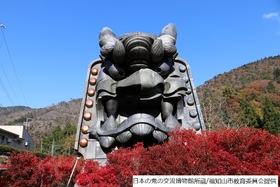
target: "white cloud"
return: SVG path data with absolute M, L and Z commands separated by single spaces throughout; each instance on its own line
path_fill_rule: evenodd
M 271 13 L 263 14 L 263 18 L 265 19 L 269 19 L 273 18 L 277 17 L 275 18 L 279 17 L 279 14 L 274 12 Z
M 279 23 L 277 24 L 279 27 L 280 23 L 280 14 L 277 12 L 270 12 L 272 13 L 267 13 L 262 15 L 263 20 L 264 19 L 268 19 L 277 21 Z M 277 30 L 276 35 L 279 35 L 280 37 L 280 30 L 278 27 L 278 32 Z
M 280 24 L 280 15 L 276 12 L 270 12 L 272 13 L 263 14 L 262 18 L 263 17 L 265 19 L 273 19 L 279 22 Z

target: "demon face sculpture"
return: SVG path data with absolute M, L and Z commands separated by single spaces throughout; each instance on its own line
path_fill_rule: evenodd
M 177 34 L 176 27 L 172 24 L 168 24 L 162 30 L 159 36 L 140 32 L 131 33 L 116 37 L 112 30 L 106 27 L 102 29 L 99 36 L 100 54 L 100 59 L 94 61 L 90 64 L 87 79 L 84 97 L 82 103 L 81 110 L 77 132 L 75 148 L 87 158 L 98 157 L 98 150 L 103 152 L 116 146 L 126 145 L 130 145 L 138 141 L 142 141 L 147 143 L 162 142 L 168 138 L 168 133 L 176 128 L 191 128 L 197 131 L 205 129 L 196 92 L 193 83 L 188 64 L 184 60 L 177 57 L 177 50 L 175 45 Z M 88 152 L 95 152 L 94 154 Z

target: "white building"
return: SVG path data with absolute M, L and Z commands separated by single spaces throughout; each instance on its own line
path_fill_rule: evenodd
M 0 125 L 0 144 L 2 144 L 10 146 L 17 149 L 25 150 L 33 150 L 35 143 L 34 141 L 27 131 L 24 127 L 25 126 L 17 125 L 12 126 L 4 125 Z

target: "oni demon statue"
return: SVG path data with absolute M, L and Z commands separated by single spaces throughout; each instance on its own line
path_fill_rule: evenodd
M 138 141 L 150 144 L 163 141 L 169 138 L 167 133 L 177 128 L 193 129 L 197 131 L 205 129 L 198 99 L 193 83 L 188 64 L 184 60 L 177 57 L 177 50 L 175 45 L 177 34 L 176 28 L 173 24 L 169 24 L 162 29 L 160 36 L 139 32 L 131 33 L 116 37 L 112 30 L 106 27 L 102 29 L 99 36 L 100 54 L 100 59 L 93 61 L 89 67 L 85 91 L 82 103 L 76 138 L 75 149 L 87 159 L 99 159 L 106 158 L 106 152 L 114 147 L 130 145 Z

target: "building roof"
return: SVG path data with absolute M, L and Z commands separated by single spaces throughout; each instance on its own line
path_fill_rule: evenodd
M 23 134 L 24 126 L 18 125 L 8 126 L 10 125 L 0 125 L 0 129 L 4 130 L 17 135 L 20 137 L 18 138 L 23 138 Z
M 15 137 L 19 137 L 19 135 L 14 133 L 10 131 L 5 130 L 0 127 L 0 134 L 8 134 L 10 136 Z

